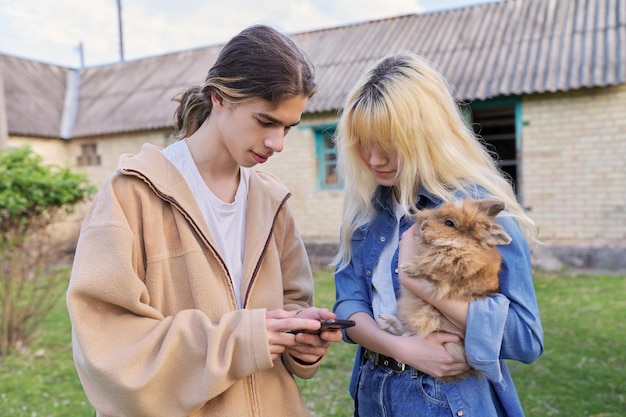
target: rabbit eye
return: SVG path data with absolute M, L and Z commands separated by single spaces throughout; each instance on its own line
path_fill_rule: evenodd
M 455 223 L 452 220 L 448 219 L 443 223 L 446 225 L 446 226 L 454 228 L 455 227 Z

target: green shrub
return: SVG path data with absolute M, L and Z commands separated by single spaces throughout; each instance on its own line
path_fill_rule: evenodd
M 27 343 L 39 324 L 61 295 L 56 284 L 64 275 L 53 265 L 60 255 L 62 243 L 53 237 L 50 226 L 64 215 L 69 214 L 76 205 L 91 196 L 95 190 L 85 175 L 73 172 L 69 169 L 44 165 L 41 156 L 34 154 L 29 147 L 4 149 L 0 153 L 0 357 L 6 356 L 11 349 Z

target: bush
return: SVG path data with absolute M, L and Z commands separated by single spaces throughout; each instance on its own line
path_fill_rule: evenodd
M 44 165 L 41 158 L 26 147 L 21 148 L 5 149 L 0 151 L 0 303 L 0 357 L 6 356 L 11 349 L 27 343 L 39 324 L 58 300 L 62 293 L 57 282 L 65 277 L 53 264 L 59 258 L 62 245 L 51 234 L 50 226 L 64 215 L 70 214 L 76 204 L 89 198 L 95 191 L 95 187 L 89 184 L 86 175 L 73 172 L 69 169 Z

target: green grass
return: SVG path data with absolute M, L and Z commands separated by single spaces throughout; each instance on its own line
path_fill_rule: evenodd
M 63 297 L 44 321 L 30 346 L 23 348 L 0 360 L 0 417 L 91 417 L 95 414 L 83 391 L 75 371 L 71 348 L 71 328 Z
M 340 342 L 332 345 L 322 365 L 314 377 L 308 380 L 297 379 L 308 407 L 316 417 L 332 417 L 353 416 L 352 400 L 348 392 L 348 386 L 357 345 Z M 335 298 L 335 289 L 333 277 L 330 272 L 318 271 L 315 275 L 315 302 L 316 306 L 332 310 Z
M 535 364 L 529 365 L 511 362 L 511 368 L 527 417 L 571 416 L 620 417 L 626 404 L 626 276 L 592 275 L 573 276 L 544 274 L 537 277 L 535 281 L 545 334 L 545 353 Z M 45 321 L 31 345 L 0 361 L 0 417 L 93 417 L 94 413 L 83 392 L 75 372 L 71 352 L 70 326 L 64 301 L 63 298 Z M 355 347 L 344 343 L 332 345 L 327 358 L 315 377 L 310 380 L 298 380 L 307 403 L 316 417 L 352 417 L 352 402 L 347 391 Z M 318 306 L 332 308 L 335 294 L 332 276 L 329 272 L 321 271 L 316 274 L 316 302 Z
M 626 402 L 626 276 L 588 276 L 573 277 L 547 276 L 535 281 L 545 335 L 545 353 L 535 364 L 529 366 L 517 363 L 510 363 L 513 376 L 528 416 L 591 416 L 598 417 L 623 416 Z

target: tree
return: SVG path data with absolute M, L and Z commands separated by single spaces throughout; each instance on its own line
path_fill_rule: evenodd
M 41 156 L 34 154 L 29 147 L 0 149 L 0 341 L 0 357 L 7 355 L 11 349 L 21 344 L 27 344 L 34 334 L 37 327 L 64 293 L 63 280 L 67 280 L 68 270 L 60 268 L 55 262 L 62 254 L 63 242 L 51 235 L 53 231 L 51 226 L 57 221 L 70 214 L 77 204 L 90 198 L 95 191 L 95 187 L 90 185 L 86 175 L 72 172 L 69 168 L 62 168 L 43 164 Z

